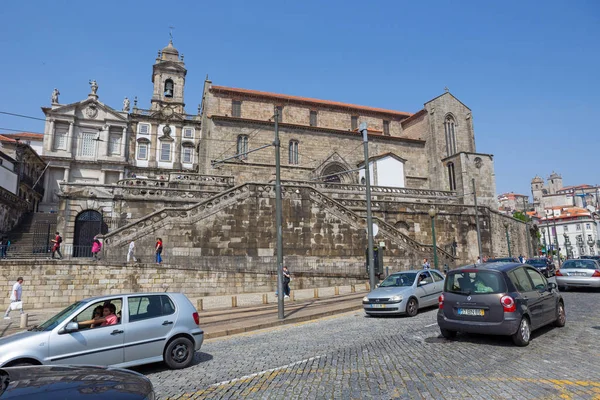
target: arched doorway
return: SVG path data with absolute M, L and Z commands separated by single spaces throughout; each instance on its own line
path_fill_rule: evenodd
M 337 163 L 333 163 L 324 168 L 321 175 L 322 182 L 335 183 L 350 183 L 351 179 L 346 172 L 348 170 L 341 165 Z
M 85 210 L 76 217 L 75 223 L 74 238 L 73 257 L 91 257 L 92 255 L 91 250 L 94 237 L 99 234 L 104 234 L 108 231 L 107 226 L 103 221 L 103 217 L 100 212 L 93 210 Z

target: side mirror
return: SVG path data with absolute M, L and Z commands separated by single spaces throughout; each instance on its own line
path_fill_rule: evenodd
M 548 282 L 548 289 L 551 290 L 556 290 L 557 288 L 557 284 L 553 282 Z
M 65 333 L 69 333 L 78 331 L 79 330 L 79 326 L 77 322 L 70 322 L 65 326 L 64 331 Z
M 379 288 L 380 286 L 379 282 L 378 284 L 375 285 L 375 288 Z
M 421 286 L 426 284 L 428 283 L 424 280 L 420 281 L 419 281 L 418 285 Z

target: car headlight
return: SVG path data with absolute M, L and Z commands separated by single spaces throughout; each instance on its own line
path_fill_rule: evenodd
M 369 300 L 367 296 L 364 296 L 362 300 L 364 302 L 368 302 Z
M 399 302 L 404 298 L 400 295 L 394 295 L 396 296 L 392 296 L 390 299 L 391 302 Z

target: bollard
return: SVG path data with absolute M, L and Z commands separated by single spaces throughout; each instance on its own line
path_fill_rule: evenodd
M 366 291 L 370 291 L 370 286 L 369 282 L 366 282 L 365 285 Z
M 295 292 L 293 291 L 291 291 L 290 296 L 291 301 L 295 301 Z
M 203 299 L 198 299 L 197 302 L 197 311 L 203 311 Z
M 262 297 L 262 303 L 264 304 L 268 304 L 268 296 L 267 294 L 263 294 Z
M 319 296 L 318 288 L 314 288 L 314 298 L 318 298 Z
M 336 286 L 334 288 L 334 295 L 336 295 L 336 296 L 340 294 L 339 289 L 339 288 L 340 287 Z
M 355 293 L 356 292 L 356 288 L 354 284 L 352 284 L 351 287 L 351 293 Z
M 26 313 L 22 313 L 24 314 L 21 314 L 20 324 L 20 328 L 27 328 L 28 322 L 28 314 Z
M 237 307 L 237 296 L 232 296 L 232 306 L 233 308 Z

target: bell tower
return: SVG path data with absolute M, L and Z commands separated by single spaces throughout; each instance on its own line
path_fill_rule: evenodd
M 184 91 L 185 79 L 187 72 L 183 59 L 183 53 L 180 57 L 178 50 L 174 47 L 171 39 L 166 47 L 159 51 L 153 69 L 152 81 L 154 85 L 153 94 L 151 101 L 151 109 L 157 111 L 162 111 L 166 114 L 179 113 L 184 115 Z

